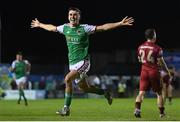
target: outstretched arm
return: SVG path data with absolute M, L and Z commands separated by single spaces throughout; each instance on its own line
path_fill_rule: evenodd
M 56 32 L 56 26 L 55 26 L 51 24 L 44 24 L 37 20 L 39 19 L 35 18 L 35 20 L 32 20 L 31 24 L 31 28 L 40 28 L 44 29 L 48 31 L 51 31 Z
M 120 22 L 113 23 L 109 23 L 101 25 L 96 27 L 96 32 L 106 31 L 109 30 L 114 29 L 118 27 L 125 26 L 132 26 L 134 21 L 135 20 L 131 17 L 125 16 L 127 17 L 123 18 Z

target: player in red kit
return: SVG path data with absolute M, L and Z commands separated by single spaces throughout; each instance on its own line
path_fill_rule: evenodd
M 162 84 L 160 80 L 160 73 L 159 68 L 164 68 L 168 73 L 171 78 L 170 73 L 165 62 L 163 58 L 163 53 L 162 48 L 155 44 L 156 40 L 156 34 L 155 29 L 147 29 L 145 32 L 145 36 L 147 40 L 148 41 L 146 41 L 138 47 L 138 58 L 140 63 L 142 64 L 140 78 L 140 89 L 139 93 L 136 98 L 135 105 L 135 111 L 134 113 L 135 117 L 140 118 L 141 116 L 141 104 L 142 102 L 146 91 L 150 90 L 150 87 L 157 95 L 157 102 L 160 112 L 160 117 L 164 117 L 165 113 L 164 112 L 164 104 L 162 94 Z
M 170 72 L 172 77 L 170 78 L 167 71 L 164 71 L 164 69 L 161 70 L 161 80 L 163 81 L 162 96 L 163 94 L 164 103 L 165 105 L 166 99 L 168 96 L 169 105 L 173 104 L 172 103 L 172 96 L 173 84 L 172 86 L 174 79 L 175 71 L 175 67 L 171 65 L 172 66 L 168 66 Z

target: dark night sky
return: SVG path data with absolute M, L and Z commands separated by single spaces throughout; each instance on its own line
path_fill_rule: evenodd
M 5 0 L 1 5 L 2 33 L 2 62 L 7 63 L 11 62 L 15 58 L 15 54 L 18 50 L 22 50 L 25 55 L 33 60 L 34 63 L 39 64 L 42 62 L 47 63 L 64 63 L 65 60 L 67 60 L 67 48 L 65 42 L 64 36 L 57 33 L 49 32 L 39 29 L 31 29 L 30 26 L 31 20 L 36 17 L 43 23 L 50 23 L 55 25 L 59 25 L 67 22 L 67 9 L 72 6 L 78 7 L 82 12 L 82 18 L 81 23 L 85 23 L 97 25 L 103 24 L 109 22 L 115 22 L 120 20 L 127 15 L 135 18 L 135 22 L 133 27 L 124 27 L 106 32 L 98 33 L 91 35 L 90 52 L 108 52 L 112 50 L 133 49 L 135 50 L 140 43 L 144 40 L 144 31 L 146 28 L 153 27 L 156 29 L 159 42 L 157 43 L 165 49 L 172 48 L 180 48 L 179 30 L 180 26 L 180 1 L 152 0 L 148 1 L 144 0 L 144 2 L 135 0 L 133 1 L 111 0 L 112 1 L 96 0 L 57 0 L 45 1 L 39 0 L 23 1 L 19 1 Z

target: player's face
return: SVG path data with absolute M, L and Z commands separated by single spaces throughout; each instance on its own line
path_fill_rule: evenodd
M 75 26 L 75 25 L 79 24 L 80 16 L 79 12 L 72 10 L 70 10 L 68 14 L 68 18 L 71 25 Z
M 22 55 L 18 55 L 17 53 L 16 58 L 17 60 L 21 61 L 22 59 Z

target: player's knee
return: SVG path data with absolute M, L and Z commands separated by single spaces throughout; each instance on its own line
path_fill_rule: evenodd
M 139 96 L 143 97 L 145 94 L 145 92 L 144 91 L 140 91 L 139 94 Z
M 21 82 L 19 85 L 19 89 L 24 89 L 24 84 Z
M 66 84 L 70 84 L 71 82 L 71 77 L 67 76 L 65 78 L 65 82 Z

